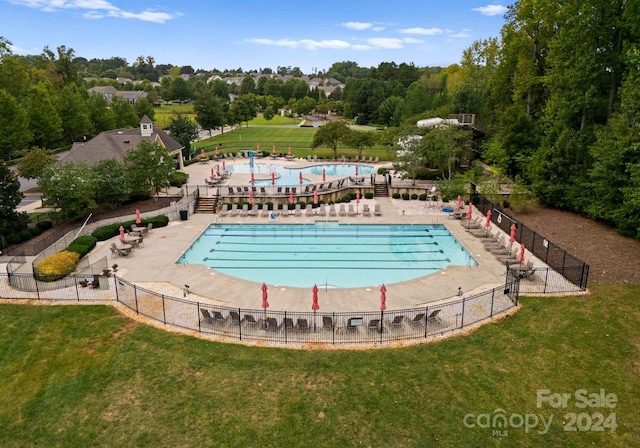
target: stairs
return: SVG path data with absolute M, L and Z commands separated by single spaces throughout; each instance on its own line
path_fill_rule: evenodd
M 376 182 L 375 184 L 374 182 L 374 197 L 388 197 L 388 188 L 386 182 L 380 183 Z
M 212 214 L 216 213 L 216 211 L 218 204 L 218 196 L 212 197 L 201 197 L 199 198 L 195 207 L 195 213 L 201 213 Z

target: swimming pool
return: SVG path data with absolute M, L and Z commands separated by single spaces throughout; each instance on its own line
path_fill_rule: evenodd
M 451 265 L 476 265 L 475 261 L 443 225 L 347 225 L 332 221 L 309 224 L 215 224 L 208 227 L 176 263 L 181 264 L 202 264 L 228 275 L 251 281 L 294 287 L 310 287 L 315 284 L 338 288 L 370 286 L 406 281 L 430 274 Z
M 356 165 L 358 168 L 358 176 L 367 175 L 375 172 L 376 168 L 368 165 L 344 164 L 330 164 L 316 165 L 303 168 L 290 168 L 275 164 L 261 164 L 255 163 L 254 168 L 254 174 L 269 174 L 276 172 L 276 185 L 300 185 L 300 172 L 302 172 L 304 185 L 310 183 L 309 179 L 303 177 L 310 174 L 321 176 L 324 168 L 326 176 L 344 177 L 351 176 L 355 176 Z M 226 166 L 229 172 L 236 173 L 243 173 L 247 174 L 251 172 L 249 164 L 235 164 Z M 271 185 L 271 178 L 267 179 L 256 179 L 254 184 L 261 185 Z

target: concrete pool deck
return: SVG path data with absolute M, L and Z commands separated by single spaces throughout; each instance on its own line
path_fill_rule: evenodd
M 307 217 L 303 211 L 302 216 L 279 217 L 271 223 L 268 218 L 247 216 L 221 217 L 216 214 L 191 214 L 186 221 L 171 221 L 167 227 L 154 229 L 144 240 L 144 247 L 135 248 L 131 257 L 113 257 L 109 248 L 112 242 L 120 245 L 118 237 L 98 243 L 90 255 L 92 261 L 107 256 L 109 265 L 118 264 L 116 275 L 141 287 L 173 297 L 183 297 L 185 284 L 190 286 L 187 299 L 204 303 L 260 310 L 261 300 L 261 283 L 247 281 L 226 275 L 202 265 L 177 265 L 176 262 L 205 229 L 213 223 L 241 224 L 245 223 L 270 225 L 289 224 L 306 224 L 325 219 L 317 216 Z M 329 221 L 337 221 L 343 224 L 443 224 L 477 262 L 477 266 L 453 266 L 424 277 L 404 282 L 387 284 L 386 305 L 388 310 L 409 308 L 458 298 L 459 287 L 465 296 L 504 285 L 506 267 L 484 248 L 481 239 L 467 232 L 462 223 L 440 209 L 451 204 L 415 200 L 405 201 L 378 197 L 373 199 L 362 199 L 357 216 L 325 217 Z M 325 312 L 362 311 L 377 311 L 380 305 L 380 278 L 371 278 L 371 286 L 354 288 L 327 288 L 318 283 L 320 310 Z M 277 311 L 311 311 L 312 288 L 298 288 L 275 285 L 265 279 L 268 289 L 269 310 Z M 218 162 L 212 161 L 207 164 L 194 164 L 186 167 L 190 180 L 196 182 L 207 177 Z M 297 168 L 326 163 L 303 160 L 275 160 L 258 158 L 255 163 L 280 164 L 287 167 Z M 363 203 L 368 203 L 372 210 L 375 203 L 381 206 L 381 216 L 363 216 L 361 212 Z M 249 181 L 249 174 L 233 174 L 229 182 L 237 184 Z M 238 159 L 236 163 L 248 163 L 248 159 Z M 232 160 L 225 160 L 226 164 L 233 164 Z M 311 182 L 322 182 L 319 177 Z

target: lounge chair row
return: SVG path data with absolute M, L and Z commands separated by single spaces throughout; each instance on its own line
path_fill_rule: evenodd
M 271 211 L 264 207 L 260 209 L 258 204 L 254 204 L 250 209 L 248 204 L 243 204 L 241 209 L 237 204 L 232 204 L 230 209 L 228 204 L 223 204 L 220 212 L 220 216 L 258 216 L 267 217 L 271 214 L 278 214 L 281 216 L 287 216 L 291 215 L 298 216 L 302 216 L 301 204 L 296 204 L 292 210 L 288 204 L 283 204 L 282 208 L 278 211 Z M 335 204 L 328 205 L 328 216 L 356 216 L 357 214 L 353 204 L 348 204 L 348 208 L 341 202 L 337 211 Z M 312 204 L 307 204 L 305 210 L 305 216 L 327 216 L 327 207 L 324 203 L 315 209 Z M 371 216 L 371 210 L 368 204 L 363 204 L 362 209 L 363 216 Z M 375 204 L 373 214 L 380 217 L 382 214 L 379 204 Z

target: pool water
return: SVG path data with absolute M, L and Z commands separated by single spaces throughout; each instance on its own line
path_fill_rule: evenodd
M 228 275 L 251 281 L 291 287 L 310 287 L 315 284 L 338 288 L 371 286 L 405 281 L 431 274 L 451 265 L 469 266 L 477 263 L 443 225 L 347 225 L 332 221 L 310 224 L 213 224 L 207 228 L 176 263 L 181 264 L 202 264 Z
M 344 177 L 351 176 L 355 176 L 356 165 L 358 168 L 358 176 L 368 175 L 375 172 L 376 168 L 368 165 L 342 164 L 331 164 L 315 165 L 303 168 L 289 168 L 274 164 L 254 164 L 254 173 L 259 174 L 267 174 L 276 173 L 276 185 L 287 186 L 300 185 L 299 175 L 302 171 L 303 179 L 303 184 L 307 184 L 311 182 L 303 176 L 311 174 L 321 176 L 324 167 L 326 176 Z M 235 164 L 226 166 L 229 172 L 236 173 L 244 173 L 246 174 L 251 172 L 249 164 Z M 271 178 L 267 179 L 256 179 L 254 184 L 261 185 L 271 185 Z

